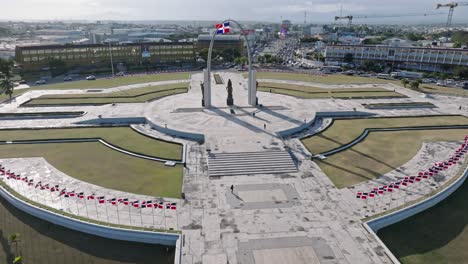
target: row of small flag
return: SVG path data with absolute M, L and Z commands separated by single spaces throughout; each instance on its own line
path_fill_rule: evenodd
M 435 164 L 430 168 L 426 171 L 419 172 L 417 176 L 407 176 L 402 180 L 397 181 L 380 187 L 374 187 L 371 191 L 367 192 L 363 192 L 361 191 L 357 192 L 356 197 L 358 199 L 366 200 L 369 198 L 373 198 L 379 195 L 383 195 L 385 193 L 391 193 L 402 186 L 407 186 L 416 182 L 420 182 L 422 179 L 426 179 L 433 176 L 442 171 L 447 169 L 451 166 L 456 164 L 460 160 L 462 159 L 464 155 L 468 152 L 468 135 L 466 135 L 464 139 L 464 143 L 458 148 L 450 158 L 445 161 Z
M 156 201 L 152 200 L 143 201 L 135 200 L 131 201 L 127 198 L 114 198 L 106 199 L 105 196 L 96 196 L 94 193 L 87 195 L 83 192 L 68 191 L 64 188 L 60 189 L 60 185 L 43 184 L 41 180 L 35 184 L 33 179 L 28 179 L 28 176 L 23 177 L 8 170 L 3 166 L 0 165 L 0 176 L 6 176 L 7 179 L 12 179 L 24 182 L 29 186 L 34 186 L 35 189 L 44 190 L 48 190 L 51 192 L 58 192 L 58 196 L 66 198 L 75 197 L 81 199 L 94 200 L 101 204 L 109 203 L 113 205 L 121 204 L 126 205 L 132 206 L 136 208 L 151 208 L 166 209 L 177 210 L 177 203 L 173 202 Z

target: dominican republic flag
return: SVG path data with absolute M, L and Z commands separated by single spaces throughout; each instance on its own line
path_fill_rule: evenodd
M 216 24 L 217 34 L 225 34 L 230 32 L 230 27 L 229 22 L 225 22 L 221 24 Z
M 105 196 L 101 196 L 97 198 L 99 203 L 101 204 L 105 203 Z

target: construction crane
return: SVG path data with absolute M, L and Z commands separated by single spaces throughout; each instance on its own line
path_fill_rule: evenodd
M 451 3 L 442 4 L 438 4 L 436 5 L 436 9 L 439 9 L 443 7 L 448 7 L 449 9 L 448 18 L 446 23 L 447 35 L 447 39 L 449 33 L 448 33 L 452 23 L 452 19 L 455 7 L 460 6 L 468 6 L 468 2 L 449 2 Z
M 447 14 L 445 13 L 427 13 L 423 14 L 414 14 L 386 15 L 375 15 L 371 16 L 363 15 L 355 15 L 339 16 L 335 16 L 335 21 L 344 19 L 348 20 L 348 26 L 350 27 L 352 24 L 353 19 L 358 19 L 377 18 L 389 18 L 404 17 L 423 16 L 429 16 Z

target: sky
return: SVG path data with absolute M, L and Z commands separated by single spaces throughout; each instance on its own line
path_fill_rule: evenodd
M 384 15 L 438 13 L 440 12 L 447 13 L 448 9 L 436 10 L 435 6 L 440 1 L 426 0 L 318 0 L 312 1 L 296 0 L 159 0 L 0 0 L 0 5 L 3 9 L 1 20 L 222 20 L 226 18 L 230 18 L 238 20 L 279 22 L 282 18 L 302 23 L 304 19 L 304 12 L 307 11 L 307 21 L 311 23 L 315 22 L 326 23 L 333 21 L 333 17 L 340 14 L 340 6 L 343 6 L 343 15 Z M 446 15 L 404 18 L 368 19 L 362 23 L 391 22 L 400 23 L 411 22 L 416 23 L 445 22 Z M 455 22 L 468 22 L 468 6 L 456 8 L 453 20 Z M 441 0 L 446 3 L 450 0 Z

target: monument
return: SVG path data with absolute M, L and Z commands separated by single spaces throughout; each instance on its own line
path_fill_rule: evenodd
M 232 106 L 234 103 L 233 97 L 232 94 L 233 91 L 232 84 L 231 80 L 229 78 L 228 83 L 226 89 L 228 94 L 227 96 L 227 100 L 226 102 L 228 106 Z
M 200 82 L 200 84 L 202 95 L 202 101 L 201 99 L 202 107 L 206 106 L 205 105 L 204 98 L 204 83 Z

